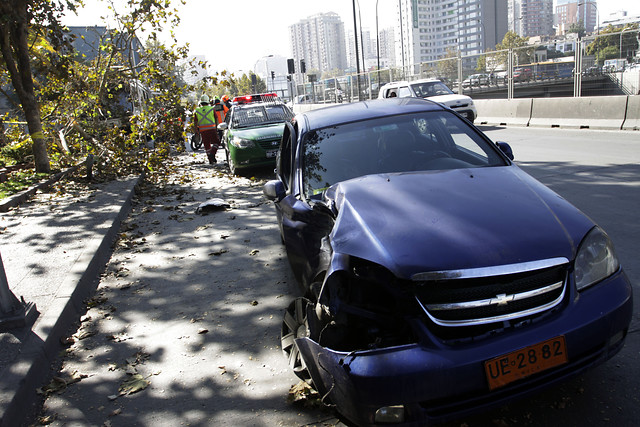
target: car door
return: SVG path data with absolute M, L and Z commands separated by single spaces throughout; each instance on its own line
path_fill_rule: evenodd
M 305 288 L 309 287 L 322 264 L 321 257 L 321 241 L 331 230 L 334 220 L 332 212 L 321 202 L 308 200 L 301 194 L 302 164 L 300 149 L 296 128 L 287 123 L 280 152 L 278 178 L 285 185 L 286 193 L 282 199 L 276 203 L 282 238 L 285 245 L 289 261 L 296 278 Z

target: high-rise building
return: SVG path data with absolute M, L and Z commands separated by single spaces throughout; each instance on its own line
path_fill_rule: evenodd
M 296 72 L 300 73 L 299 66 L 300 60 L 304 60 L 307 72 L 314 70 L 321 72 L 330 71 L 337 69 L 343 71 L 347 66 L 347 59 L 345 47 L 345 34 L 344 25 L 338 14 L 330 12 L 311 16 L 289 27 L 292 55 L 296 62 Z
M 557 23 L 557 34 L 566 34 L 572 25 L 580 25 L 589 33 L 596 31 L 597 21 L 597 6 L 596 1 L 584 0 L 557 0 L 555 15 Z
M 553 21 L 553 0 L 508 0 L 508 26 L 509 30 L 514 32 L 521 37 L 548 36 L 554 34 Z
M 391 27 L 386 29 L 381 30 L 379 34 L 379 43 L 380 65 L 381 68 L 386 68 L 391 67 L 396 65 L 395 35 L 394 29 L 395 28 Z
M 507 31 L 507 0 L 401 0 L 397 14 L 398 24 L 396 30 L 396 54 L 398 65 L 407 65 L 440 59 L 447 55 L 448 51 L 460 51 L 462 55 L 478 54 L 494 48 L 497 43 L 501 42 Z

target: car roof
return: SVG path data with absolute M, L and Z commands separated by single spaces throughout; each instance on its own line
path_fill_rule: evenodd
M 270 106 L 280 106 L 278 105 L 286 106 L 286 103 L 283 102 L 279 100 L 277 101 L 264 101 L 247 103 L 243 104 L 239 104 L 233 105 L 233 108 L 238 109 L 249 109 L 249 108 L 265 106 L 265 107 Z
M 314 110 L 297 114 L 305 118 L 305 126 L 309 129 L 318 129 L 339 124 L 394 115 L 401 114 L 405 114 L 426 111 L 442 111 L 446 108 L 435 102 L 419 98 L 409 97 L 407 98 L 396 98 L 378 99 L 352 103 L 343 104 L 336 106 Z M 300 123 L 300 116 L 296 120 Z
M 431 82 L 443 82 L 439 79 L 433 78 L 429 78 L 425 79 L 421 79 L 410 81 L 396 81 L 388 83 L 383 86 L 384 87 L 388 85 L 404 85 L 415 84 Z

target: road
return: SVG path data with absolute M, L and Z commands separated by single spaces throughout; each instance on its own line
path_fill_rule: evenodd
M 208 167 L 201 152 L 197 157 L 183 156 L 180 171 L 169 184 L 161 187 L 146 186 L 140 194 L 94 298 L 57 375 L 73 383 L 47 397 L 42 414 L 56 418 L 52 425 L 149 425 L 158 426 L 195 425 L 271 426 L 334 425 L 338 422 L 330 411 L 297 406 L 287 402 L 288 389 L 297 382 L 280 351 L 279 340 L 281 312 L 299 291 L 290 272 L 278 234 L 273 207 L 261 198 L 261 184 L 272 175 L 268 170 L 257 174 L 255 179 L 229 177 L 221 167 Z M 610 234 L 623 266 L 637 291 L 640 278 L 637 244 L 640 239 L 640 133 L 484 127 L 492 140 L 510 142 L 519 165 L 587 213 Z M 640 418 L 640 392 L 635 378 L 640 378 L 638 317 L 636 313 L 625 348 L 616 358 L 588 373 L 540 395 L 482 415 L 454 422 L 449 426 L 552 426 L 635 426 Z M 202 215 L 194 213 L 199 204 L 210 198 L 220 198 L 230 204 L 229 208 Z M 118 391 L 124 386 L 140 390 L 128 395 Z

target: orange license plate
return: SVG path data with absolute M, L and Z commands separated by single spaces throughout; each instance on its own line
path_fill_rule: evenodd
M 568 362 L 565 340 L 564 336 L 561 336 L 494 358 L 485 362 L 485 371 L 490 390 L 504 386 L 512 382 L 546 370 L 563 364 Z

